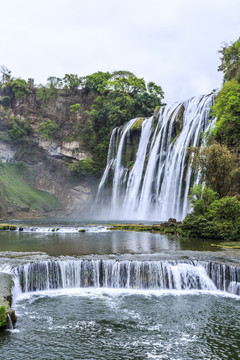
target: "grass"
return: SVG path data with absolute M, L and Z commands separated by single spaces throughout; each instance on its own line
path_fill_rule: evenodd
M 32 187 L 25 182 L 21 176 L 18 170 L 16 165 L 12 164 L 2 164 L 0 167 L 0 175 L 1 197 L 2 200 L 1 203 L 4 202 L 8 207 L 19 208 L 28 208 L 32 211 L 36 210 L 39 211 L 49 211 L 62 208 L 55 196 L 43 191 L 37 190 Z

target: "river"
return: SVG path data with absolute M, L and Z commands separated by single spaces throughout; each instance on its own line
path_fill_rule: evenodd
M 18 319 L 14 329 L 5 331 L 0 334 L 0 359 L 112 359 L 207 359 L 240 359 L 240 342 L 239 335 L 240 321 L 239 312 L 240 308 L 239 279 L 223 280 L 224 276 L 240 266 L 240 250 L 235 250 L 212 246 L 213 241 L 192 240 L 157 234 L 115 231 L 108 231 L 106 223 L 96 224 L 88 224 L 77 221 L 50 220 L 26 221 L 27 227 L 22 232 L 8 231 L 0 231 L 0 271 L 12 273 L 15 278 L 14 306 Z

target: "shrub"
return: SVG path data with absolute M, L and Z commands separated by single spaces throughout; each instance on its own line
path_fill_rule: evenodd
M 86 158 L 77 162 L 72 163 L 69 167 L 70 172 L 74 175 L 85 175 L 94 174 L 96 171 L 95 164 L 93 160 L 91 158 L 87 157 Z
M 7 313 L 6 308 L 5 306 L 1 306 L 0 309 L 0 327 L 2 327 L 6 326 L 7 322 Z
M 194 214 L 198 215 L 202 215 L 205 213 L 212 202 L 219 198 L 219 196 L 217 192 L 215 192 L 211 189 L 203 185 L 199 184 L 200 185 L 196 185 L 189 191 L 191 191 L 191 195 L 189 197 L 194 210 L 193 209 Z
M 24 97 L 28 94 L 32 92 L 29 90 L 27 82 L 25 80 L 18 78 L 20 79 L 16 79 L 11 82 L 11 87 L 13 92 L 16 99 L 24 99 Z
M 77 111 L 81 110 L 81 104 L 77 103 L 78 104 L 71 105 L 70 108 L 70 112 L 73 113 L 77 112 Z
M 58 132 L 59 128 L 59 125 L 54 121 L 50 121 L 52 120 L 48 119 L 45 121 L 40 123 L 36 131 L 39 133 L 40 137 L 40 139 L 46 140 L 51 139 L 53 138 L 56 132 Z
M 192 188 L 192 198 L 193 212 L 187 215 L 179 229 L 180 233 L 187 236 L 207 238 L 213 238 L 231 240 L 240 240 L 240 203 L 236 197 L 225 197 L 218 200 L 218 194 L 207 188 L 199 185 Z
M 21 119 L 17 117 L 12 117 L 10 120 L 9 127 L 10 125 L 10 130 L 8 131 L 9 135 L 13 140 L 17 141 L 22 139 L 29 134 L 31 130 L 31 126 L 30 125 L 26 119 Z

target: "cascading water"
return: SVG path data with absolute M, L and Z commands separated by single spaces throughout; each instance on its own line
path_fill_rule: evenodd
M 99 187 L 94 206 L 94 212 L 104 218 L 136 220 L 141 219 L 167 221 L 171 216 L 180 220 L 185 217 L 189 209 L 188 196 L 190 187 L 199 181 L 199 174 L 194 174 L 188 162 L 188 146 L 201 146 L 201 134 L 209 127 L 209 113 L 214 100 L 214 95 L 194 97 L 186 102 L 180 102 L 161 108 L 158 116 L 140 121 L 142 119 L 133 119 L 122 127 L 114 129 L 109 146 L 107 165 L 101 181 Z
M 79 260 L 62 260 L 33 262 L 18 266 L 15 270 L 16 279 L 15 286 L 22 292 L 26 292 L 66 288 L 95 287 L 131 289 L 150 289 L 191 290 L 219 290 L 231 293 L 236 295 L 240 295 L 240 268 L 228 265 L 210 262 L 184 261 L 155 261 L 123 260 L 119 261 L 110 259 L 102 260 L 92 260 L 81 259 Z

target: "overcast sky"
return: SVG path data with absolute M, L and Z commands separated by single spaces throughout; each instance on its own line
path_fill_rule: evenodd
M 11 70 L 13 77 L 34 78 L 37 84 L 45 84 L 49 76 L 63 77 L 67 72 L 83 76 L 99 71 L 128 70 L 147 81 L 153 81 L 162 87 L 165 93 L 165 101 L 169 103 L 201 94 L 206 94 L 221 86 L 223 74 L 216 70 L 220 63 L 218 51 L 224 43 L 234 42 L 240 35 L 240 0 L 6 0 L 2 0 L 0 9 L 1 13 L 0 28 L 1 32 L 0 51 L 0 65 L 5 65 Z

